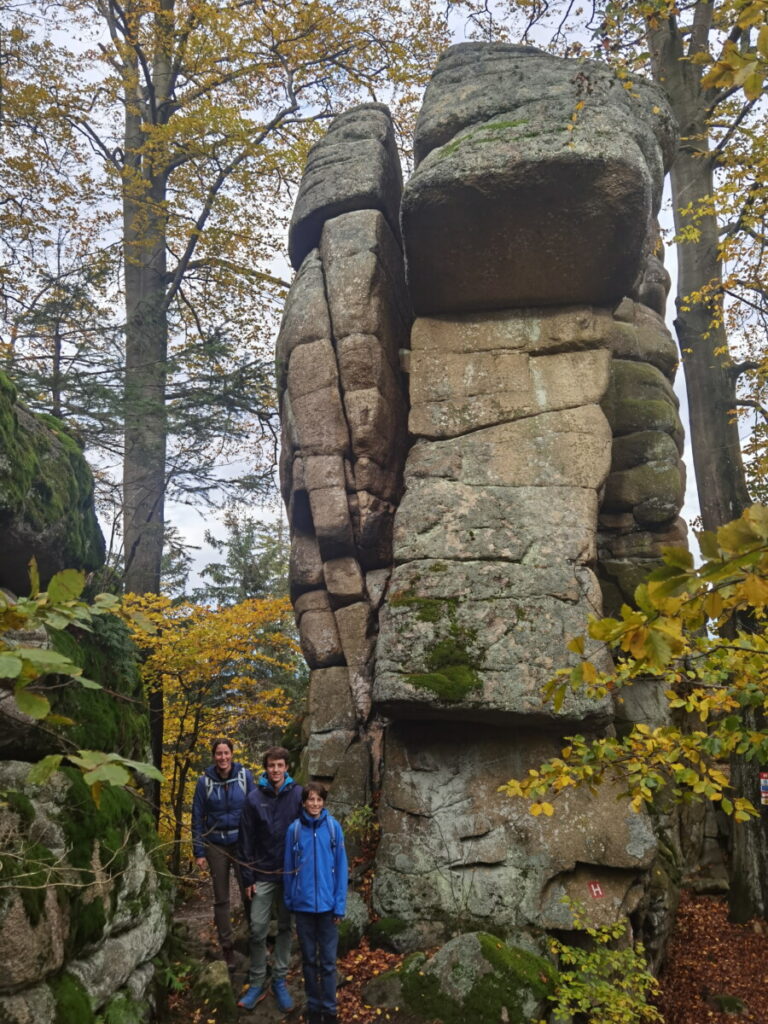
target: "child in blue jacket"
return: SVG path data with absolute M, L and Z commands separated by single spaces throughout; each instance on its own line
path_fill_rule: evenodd
M 310 1024 L 337 1024 L 336 992 L 336 961 L 338 942 L 338 922 L 344 916 L 348 878 L 348 868 L 343 834 L 340 824 L 325 809 L 327 790 L 321 783 L 311 782 L 303 788 L 301 813 L 298 819 L 290 825 L 286 834 L 284 872 L 284 897 L 287 907 L 294 913 L 302 957 L 307 1006 L 306 1021 Z

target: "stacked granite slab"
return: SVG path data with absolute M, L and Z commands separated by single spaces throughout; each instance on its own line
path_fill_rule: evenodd
M 612 427 L 613 440 L 611 466 L 600 511 L 598 542 L 600 569 L 606 615 L 615 613 L 623 602 L 632 604 L 636 587 L 658 563 L 664 547 L 686 546 L 687 526 L 679 516 L 685 493 L 685 468 L 681 459 L 684 437 L 678 411 L 678 400 L 672 388 L 678 361 L 676 346 L 664 323 L 663 313 L 643 303 L 626 299 L 615 310 L 609 341 L 613 356 L 610 385 L 601 405 Z M 665 302 L 667 290 L 657 284 Z M 641 298 L 651 302 L 651 297 L 641 290 Z
M 405 284 L 398 218 L 402 182 L 391 120 L 386 107 L 373 103 L 342 114 L 310 153 L 290 228 L 290 252 L 297 274 L 289 295 L 276 349 L 283 435 L 281 481 L 291 524 L 291 587 L 303 652 L 311 670 L 306 772 L 334 784 L 337 811 L 363 804 L 369 799 L 369 758 L 365 728 L 371 713 L 372 659 L 379 607 L 385 592 L 391 561 L 392 518 L 401 493 L 408 410 L 398 354 L 407 342 L 411 319 Z
M 428 86 L 415 137 L 416 170 L 403 191 L 402 222 L 409 288 L 417 316 L 411 332 L 409 430 L 414 440 L 405 465 L 405 490 L 395 518 L 392 576 L 376 649 L 374 708 L 391 719 L 386 732 L 374 901 L 378 913 L 402 922 L 398 940 L 404 948 L 442 941 L 455 930 L 486 929 L 525 944 L 545 929 L 572 926 L 563 896 L 585 904 L 594 924 L 633 915 L 646 900 L 656 842 L 648 821 L 616 801 L 616 792 L 570 793 L 551 820 L 534 820 L 526 808 L 498 795 L 498 786 L 559 751 L 560 737 L 572 731 L 599 733 L 614 726 L 612 703 L 571 694 L 557 711 L 542 698 L 542 686 L 571 659 L 566 645 L 603 606 L 597 572 L 598 514 L 631 499 L 636 523 L 665 523 L 679 510 L 678 420 L 667 378 L 675 361 L 664 336 L 649 330 L 633 299 L 620 308 L 633 310 L 631 328 L 613 314 L 626 295 L 652 294 L 662 272 L 650 262 L 664 170 L 669 158 L 671 124 L 665 101 L 645 82 L 622 83 L 600 64 L 560 60 L 530 48 L 465 43 L 446 52 Z M 653 442 L 636 438 L 628 423 L 635 401 L 641 421 L 633 432 L 651 432 Z M 640 479 L 647 466 L 656 490 Z
M 613 792 L 567 793 L 552 819 L 534 819 L 525 806 L 498 795 L 498 786 L 559 750 L 561 737 L 573 731 L 596 735 L 615 726 L 612 702 L 573 694 L 557 710 L 541 696 L 544 683 L 574 659 L 566 645 L 603 606 L 602 591 L 623 595 L 633 573 L 653 562 L 665 541 L 680 542 L 681 432 L 670 384 L 677 358 L 661 317 L 669 280 L 658 257 L 656 215 L 674 133 L 666 102 L 651 85 L 617 78 L 602 64 L 558 59 L 528 47 L 470 43 L 446 50 L 427 89 L 415 136 L 416 167 L 399 203 L 391 128 L 384 110 L 374 104 L 342 115 L 310 155 L 290 233 L 296 274 L 277 348 L 284 434 L 283 485 L 293 527 L 292 588 L 304 652 L 312 669 L 306 769 L 332 783 L 331 805 L 343 813 L 380 788 L 374 905 L 403 949 L 431 946 L 457 931 L 483 929 L 530 946 L 546 929 L 571 927 L 564 895 L 585 904 L 594 923 L 628 917 L 647 905 L 656 841 L 646 818 L 632 814 Z M 407 271 L 404 285 L 397 206 Z

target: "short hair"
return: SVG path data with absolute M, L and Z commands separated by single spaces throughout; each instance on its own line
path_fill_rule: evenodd
M 223 738 L 218 738 L 213 741 L 211 749 L 211 757 L 215 756 L 216 749 L 220 745 L 226 745 L 229 749 L 232 754 L 234 751 L 233 744 L 231 740 L 225 737 L 221 737 Z
M 263 765 L 266 769 L 270 761 L 284 760 L 288 764 L 290 757 L 290 753 L 285 747 L 279 746 L 272 746 L 264 753 Z
M 328 795 L 328 790 L 322 783 L 315 781 L 309 781 L 303 788 L 302 793 L 301 802 L 305 803 L 311 793 L 316 793 L 325 802 Z

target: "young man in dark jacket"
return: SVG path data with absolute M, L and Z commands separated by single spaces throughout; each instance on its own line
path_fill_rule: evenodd
M 251 966 L 248 979 L 249 986 L 237 1005 L 250 1010 L 266 996 L 266 941 L 274 902 L 276 906 L 278 930 L 273 954 L 272 973 L 272 990 L 280 1010 L 287 1013 L 294 1006 L 286 984 L 291 942 L 291 917 L 283 899 L 283 868 L 285 837 L 288 827 L 298 816 L 301 806 L 301 789 L 287 773 L 289 753 L 284 747 L 272 747 L 265 753 L 264 772 L 245 801 L 240 821 L 240 852 L 245 893 L 251 898 Z
M 242 895 L 244 890 L 239 864 L 238 836 L 241 812 L 247 795 L 254 787 L 252 772 L 233 760 L 233 745 L 229 739 L 221 738 L 214 741 L 212 748 L 213 763 L 198 780 L 193 800 L 192 813 L 193 852 L 199 868 L 209 867 L 213 886 L 214 904 L 214 918 L 225 961 L 230 969 L 234 969 L 233 938 L 230 911 L 230 871 L 234 872 Z
M 338 923 L 344 915 L 348 881 L 348 867 L 343 834 L 340 824 L 325 809 L 327 790 L 321 783 L 309 782 L 303 790 L 301 815 L 287 830 L 284 866 L 284 896 L 286 904 L 295 916 L 302 957 L 307 1006 L 306 1024 L 337 1024 L 336 991 L 336 960 L 338 944 Z

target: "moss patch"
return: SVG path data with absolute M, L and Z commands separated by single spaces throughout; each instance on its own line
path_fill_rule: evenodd
M 131 999 L 127 993 L 121 991 L 106 1004 L 101 1013 L 104 1024 L 143 1024 L 146 1018 L 146 1006 Z
M 462 701 L 472 691 L 482 686 L 478 672 L 479 664 L 474 652 L 477 639 L 475 632 L 459 624 L 458 619 L 459 602 L 457 598 L 444 599 L 424 598 L 401 594 L 393 603 L 413 606 L 420 621 L 433 623 L 439 627 L 442 635 L 428 652 L 426 658 L 426 672 L 409 674 L 405 678 L 412 686 L 433 692 L 442 701 L 453 703 Z
M 53 870 L 54 856 L 43 844 L 25 841 L 15 847 L 12 854 L 0 854 L 0 881 L 15 884 L 29 922 L 33 927 L 38 924 L 43 914 L 48 884 Z
M 4 561 L 1 582 L 20 593 L 26 591 L 26 564 L 32 554 L 37 555 L 43 587 L 53 572 L 68 565 L 90 570 L 98 569 L 104 560 L 104 542 L 94 511 L 92 474 L 78 445 L 61 422 L 52 417 L 37 417 L 17 403 L 15 388 L 6 376 L 0 372 L 0 542 L 8 554 Z
M 425 622 L 436 623 L 440 621 L 444 614 L 454 615 L 459 601 L 455 598 L 428 598 L 401 592 L 390 596 L 389 604 L 394 607 L 406 607 L 411 608 L 419 621 Z
M 87 690 L 74 681 L 51 692 L 53 711 L 74 720 L 75 724 L 66 728 L 66 737 L 82 748 L 120 751 L 123 755 L 142 761 L 149 744 L 148 721 L 138 666 L 138 654 L 125 624 L 114 615 L 94 616 L 92 632 L 69 630 L 52 634 L 53 647 L 82 668 L 86 676 L 103 684 L 112 692 Z
M 54 998 L 56 1011 L 55 1024 L 94 1024 L 95 1018 L 87 993 L 79 981 L 70 974 L 64 973 L 50 983 L 50 987 Z
M 482 957 L 492 969 L 472 982 L 471 967 L 463 959 L 454 963 L 450 971 L 462 988 L 466 987 L 466 995 L 459 1002 L 442 990 L 437 975 L 421 969 L 425 962 L 409 958 L 401 967 L 403 997 L 408 1008 L 418 1016 L 428 1020 L 438 1019 L 445 1024 L 496 1024 L 500 1020 L 507 1020 L 512 1024 L 526 1024 L 529 1018 L 526 1006 L 532 998 L 542 1003 L 553 990 L 555 973 L 549 962 L 526 951 L 508 946 L 495 937 L 480 932 L 477 936 Z
M 452 155 L 461 147 L 469 143 L 473 144 L 494 141 L 502 134 L 506 134 L 512 129 L 524 127 L 530 123 L 525 119 L 509 121 L 495 121 L 477 125 L 457 138 L 446 144 L 436 151 L 436 159 L 442 159 Z M 526 138 L 535 137 L 538 133 L 529 131 L 522 133 L 517 133 L 520 138 Z

